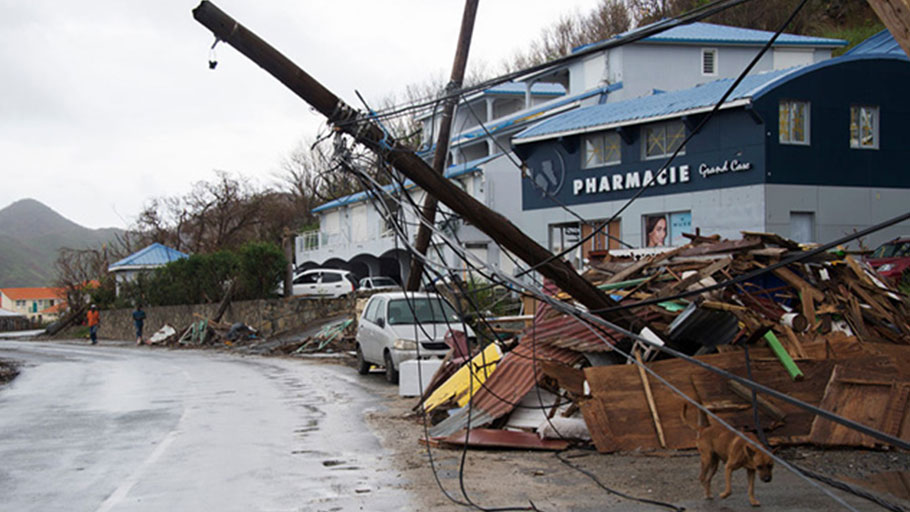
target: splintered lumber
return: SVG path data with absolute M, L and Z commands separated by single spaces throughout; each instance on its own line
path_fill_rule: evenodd
M 555 379 L 558 383 L 559 387 L 578 396 L 584 395 L 584 373 L 583 371 L 557 361 L 541 360 L 538 363 L 542 372 L 549 377 Z
M 755 399 L 759 409 L 778 421 L 784 421 L 786 417 L 786 413 L 772 403 L 766 398 L 760 395 L 756 394 Z M 742 384 L 732 380 L 728 380 L 727 384 L 734 393 L 739 397 L 751 403 L 752 399 L 752 391 Z
M 668 259 L 678 254 L 686 248 L 685 246 L 643 258 L 625 269 L 615 274 L 604 283 L 610 284 L 622 281 L 638 272 L 655 264 Z
M 635 350 L 635 357 L 637 362 L 637 366 L 644 390 L 648 405 L 661 447 L 665 449 L 667 446 L 658 412 L 654 400 L 651 388 L 641 355 L 639 350 Z

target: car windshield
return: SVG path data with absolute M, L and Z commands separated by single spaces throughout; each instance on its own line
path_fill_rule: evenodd
M 439 298 L 429 297 L 421 297 L 412 299 L 397 299 L 389 301 L 388 310 L 388 324 L 395 325 L 421 323 L 461 323 L 458 315 L 449 303 Z
M 398 286 L 391 278 L 379 277 L 375 277 L 371 279 L 373 287 Z
M 882 258 L 905 257 L 910 255 L 910 242 L 890 242 L 878 247 L 873 253 L 871 257 L 874 258 Z

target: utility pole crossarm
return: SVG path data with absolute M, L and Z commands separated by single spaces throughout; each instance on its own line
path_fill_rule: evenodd
M 302 99 L 328 118 L 332 124 L 378 154 L 429 194 L 433 194 L 444 204 L 536 270 L 591 311 L 596 311 L 616 306 L 616 302 L 579 275 L 566 261 L 552 259 L 552 254 L 521 231 L 502 215 L 492 210 L 453 184 L 440 173 L 435 172 L 415 154 L 392 139 L 376 124 L 364 118 L 286 57 L 207 0 L 203 0 L 193 11 L 194 18 L 214 33 L 216 38 L 229 44 L 271 74 Z M 626 329 L 636 331 L 641 325 L 640 319 L 624 310 L 599 315 Z

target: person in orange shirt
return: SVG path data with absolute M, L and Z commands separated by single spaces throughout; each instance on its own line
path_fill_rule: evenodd
M 87 314 L 87 323 L 89 327 L 89 332 L 92 346 L 97 343 L 97 334 L 98 328 L 100 324 L 100 313 L 98 310 L 96 305 L 92 304 Z

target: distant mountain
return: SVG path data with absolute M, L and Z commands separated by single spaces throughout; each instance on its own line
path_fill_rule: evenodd
M 114 239 L 122 230 L 114 228 L 90 229 L 79 225 L 69 220 L 37 200 L 31 199 L 22 199 L 0 210 L 0 287 L 29 287 L 52 286 L 56 277 L 54 266 L 60 248 L 65 247 L 80 249 L 99 246 Z

